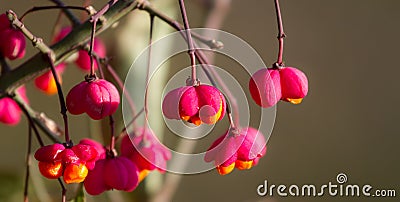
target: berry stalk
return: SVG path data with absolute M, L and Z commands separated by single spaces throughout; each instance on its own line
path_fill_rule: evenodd
M 29 123 L 28 132 L 28 143 L 27 147 L 26 162 L 26 171 L 25 175 L 24 190 L 24 202 L 28 202 L 29 200 L 28 194 L 29 182 L 30 171 L 29 170 L 31 163 L 31 153 L 32 135 L 32 127 L 31 123 Z
M 151 63 L 151 57 L 152 43 L 153 35 L 154 19 L 154 15 L 151 15 L 150 13 L 150 30 L 148 55 L 147 65 L 147 69 L 145 83 L 145 87 L 146 87 L 145 91 L 144 106 L 145 118 L 143 128 L 147 129 L 148 113 L 148 92 L 149 82 Z
M 281 67 L 284 65 L 283 62 L 283 53 L 284 39 L 286 36 L 283 29 L 283 25 L 281 13 L 279 2 L 279 0 L 274 0 L 275 4 L 276 15 L 278 24 L 278 36 L 279 48 L 277 62 L 273 65 L 276 67 Z
M 197 83 L 196 67 L 195 52 L 194 45 L 190 29 L 186 11 L 185 5 L 183 0 L 179 0 L 179 2 L 181 13 L 183 20 L 184 28 L 186 32 L 187 41 L 188 45 L 188 53 L 191 61 L 192 71 L 191 77 L 191 81 L 190 85 L 197 85 L 198 81 Z
M 71 140 L 70 139 L 68 125 L 67 109 L 63 93 L 58 75 L 55 69 L 55 66 L 50 53 L 48 53 L 47 56 L 47 58 L 50 64 L 50 68 L 56 84 L 59 101 L 62 115 L 64 123 L 65 140 L 67 144 L 69 144 Z

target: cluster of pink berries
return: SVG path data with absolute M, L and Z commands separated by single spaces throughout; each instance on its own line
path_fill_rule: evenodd
M 172 119 L 181 120 L 197 125 L 204 123 L 209 124 L 214 124 L 223 118 L 226 108 L 225 98 L 219 90 L 214 87 L 206 85 L 194 85 L 181 87 L 170 91 L 165 97 L 162 105 L 163 113 L 166 118 Z M 258 160 L 266 153 L 265 139 L 261 132 L 251 127 L 243 128 L 238 127 L 230 129 L 213 143 L 206 153 L 205 158 L 206 162 L 214 161 L 217 171 L 222 175 L 232 172 L 235 167 L 240 170 L 249 169 L 257 164 Z M 256 72 L 251 78 L 249 84 L 249 89 L 253 99 L 259 106 L 267 108 L 276 105 L 279 100 L 284 100 L 298 105 L 307 94 L 308 90 L 308 80 L 304 73 L 297 69 L 292 67 L 278 67 L 276 68 L 264 68 Z
M 120 190 L 129 192 L 134 190 L 138 185 L 147 175 L 151 171 L 157 169 L 161 172 L 165 172 L 167 162 L 171 156 L 170 152 L 158 141 L 156 136 L 148 129 L 139 128 L 131 137 L 125 135 L 121 143 L 121 156 L 116 156 L 114 152 L 106 150 L 104 146 L 94 140 L 88 139 L 84 139 L 74 146 L 66 146 L 58 143 L 42 147 L 37 150 L 34 157 L 39 161 L 39 170 L 44 177 L 51 179 L 55 179 L 62 177 L 67 184 L 84 182 L 84 186 L 87 192 L 92 195 L 97 195 L 112 189 Z
M 95 163 L 99 158 L 99 153 L 96 148 L 90 145 L 84 144 L 78 144 L 69 148 L 68 146 L 67 148 L 62 144 L 55 143 L 51 145 L 45 146 L 38 149 L 35 154 L 35 158 L 39 161 L 39 169 L 42 175 L 50 179 L 56 179 L 62 176 L 66 183 L 79 183 L 84 180 L 88 173 L 88 169 L 90 170 L 95 167 Z

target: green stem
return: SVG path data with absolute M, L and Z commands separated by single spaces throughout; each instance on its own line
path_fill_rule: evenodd
M 14 89 L 23 84 L 34 79 L 36 77 L 45 72 L 48 67 L 48 61 L 44 60 L 42 53 L 38 53 L 16 68 L 8 73 L 0 76 L 0 91 L 6 92 L 10 92 Z M 55 66 L 61 62 L 76 51 L 76 49 L 72 47 L 77 47 L 87 42 L 90 36 L 92 24 L 88 19 L 87 21 L 73 29 L 71 33 L 67 35 L 64 39 L 50 47 L 53 51 L 55 58 Z M 99 21 L 97 27 L 96 33 L 98 34 L 105 30 L 113 24 L 133 10 L 137 8 L 138 1 L 134 0 L 125 0 L 123 1 L 119 1 L 112 5 L 107 12 L 105 12 L 103 16 L 106 21 Z

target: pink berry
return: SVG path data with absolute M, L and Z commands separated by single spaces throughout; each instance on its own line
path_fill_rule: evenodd
M 34 81 L 35 86 L 42 91 L 48 95 L 53 95 L 57 93 L 57 88 L 55 80 L 51 71 L 50 70 L 36 78 Z M 65 63 L 61 63 L 55 67 L 60 83 L 62 83 L 62 78 L 61 76 L 64 71 L 66 67 L 66 65 Z
M 72 28 L 71 26 L 67 26 L 62 28 L 61 29 L 56 35 L 53 39 L 53 43 L 59 42 L 60 41 L 71 32 Z
M 55 159 L 59 157 L 60 153 L 65 150 L 65 148 L 62 144 L 56 143 L 54 144 L 45 146 L 40 148 L 36 151 L 34 156 L 36 160 L 44 162 L 51 162 L 55 161 Z
M 11 27 L 10 22 L 6 14 L 4 14 L 4 13 L 0 15 L 0 31 L 7 29 L 9 29 Z
M 87 51 L 83 50 L 79 50 L 78 55 L 79 53 L 78 58 L 75 62 L 79 68 L 85 71 L 89 72 L 91 67 L 90 58 Z M 95 38 L 94 43 L 94 51 L 98 56 L 102 58 L 106 56 L 106 49 L 104 44 L 101 39 L 97 38 Z M 95 71 L 98 67 L 96 61 L 94 61 L 94 65 Z
M 106 184 L 104 180 L 104 169 L 106 161 L 105 159 L 96 162 L 96 165 L 93 170 L 90 170 L 84 182 L 84 187 L 88 194 L 93 195 L 98 195 L 102 193 L 107 190 L 111 190 L 111 187 L 107 185 Z
M 298 104 L 295 102 L 301 102 L 301 99 L 305 97 L 307 95 L 308 91 L 308 81 L 306 75 L 301 71 L 295 68 L 291 67 L 285 67 L 280 70 L 281 81 L 282 95 L 282 100 L 292 102 L 290 103 Z
M 137 168 L 135 164 L 125 157 L 116 157 L 112 158 L 108 158 L 97 161 L 95 168 L 89 172 L 84 183 L 85 188 L 88 193 L 92 195 L 97 195 L 102 193 L 107 190 L 111 189 L 115 189 L 129 192 L 134 190 L 137 186 L 139 182 L 138 179 L 139 173 Z
M 264 137 L 261 132 L 253 128 L 249 127 L 248 128 L 238 129 L 232 129 L 228 130 L 225 134 L 218 138 L 210 147 L 207 151 L 204 159 L 207 162 L 215 161 L 214 162 L 217 167 L 217 171 L 222 175 L 232 172 L 235 167 L 240 170 L 249 169 L 258 163 L 258 159 L 265 155 L 266 151 L 266 142 Z
M 0 99 L 0 122 L 11 126 L 17 125 L 20 121 L 22 112 L 18 105 L 13 99 L 6 97 Z M 16 90 L 16 92 L 26 103 L 30 103 L 29 102 L 26 95 L 26 91 L 24 86 L 22 86 Z
M 249 86 L 250 92 L 254 101 L 259 105 L 266 108 L 273 106 L 280 100 L 281 96 L 281 88 L 279 71 L 275 69 L 268 69 L 264 68 L 254 73 L 250 81 Z
M 133 161 L 137 166 L 140 172 L 145 171 L 143 170 L 150 171 L 157 169 L 161 172 L 165 172 L 166 168 L 167 162 L 171 157 L 170 151 L 162 144 L 159 141 L 153 132 L 148 128 L 139 128 L 135 130 L 135 133 L 129 136 L 124 136 L 121 142 L 121 155 L 127 157 Z
M 120 97 L 118 91 L 114 85 L 107 81 L 102 79 L 98 79 L 91 82 L 84 81 L 80 83 L 71 89 L 66 98 L 66 104 L 68 109 L 70 113 L 76 115 L 84 113 L 87 113 L 92 119 L 99 120 L 105 117 L 113 114 L 117 109 L 120 102 Z
M 187 86 L 178 88 L 169 92 L 164 98 L 162 107 L 163 109 L 163 113 L 167 118 L 187 121 L 196 125 L 199 125 L 203 123 L 210 124 L 214 124 L 223 118 L 225 114 L 226 105 L 224 96 L 218 89 L 212 86 L 206 85 L 201 85 L 197 86 Z
M 5 57 L 11 60 L 24 57 L 25 53 L 26 43 L 25 38 L 22 32 L 12 27 L 6 15 L 2 14 L 1 16 L 0 14 L 0 54 L 1 54 Z
M 306 75 L 298 69 L 291 67 L 284 67 L 279 69 L 271 68 L 264 68 L 256 72 L 252 77 L 249 83 L 249 89 L 253 99 L 256 103 L 262 107 L 267 108 L 273 106 L 280 100 L 287 101 L 294 104 L 299 104 L 302 100 L 308 93 L 308 81 Z

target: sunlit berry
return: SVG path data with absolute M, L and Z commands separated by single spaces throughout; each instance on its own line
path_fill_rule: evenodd
M 92 119 L 98 120 L 113 114 L 117 109 L 120 102 L 120 97 L 118 91 L 115 86 L 111 83 L 103 79 L 98 79 L 88 82 L 84 81 L 73 87 L 68 94 L 66 98 L 66 103 L 68 110 L 71 114 L 78 115 L 83 113 L 87 113 Z
M 265 155 L 266 151 L 266 142 L 263 134 L 254 128 L 248 127 L 249 128 L 237 129 L 229 129 L 225 134 L 220 137 L 215 141 L 213 143 L 207 151 L 204 159 L 207 163 L 213 161 L 219 174 L 224 175 L 228 174 L 233 171 L 235 167 L 240 170 L 250 169 L 257 163 L 259 158 Z
M 42 175 L 47 178 L 52 179 L 58 178 L 62 176 L 64 181 L 68 184 L 73 183 L 79 183 L 83 181 L 87 175 L 89 169 L 94 169 L 95 161 L 99 159 L 99 156 L 96 148 L 92 146 L 83 144 L 78 144 L 74 146 L 66 148 L 63 144 L 55 143 L 55 144 L 44 146 L 38 149 L 35 153 L 35 159 L 39 161 L 39 169 Z
M 183 120 L 194 124 L 199 125 L 203 123 L 210 124 L 214 124 L 223 118 L 225 113 L 226 106 L 225 99 L 222 93 L 215 87 L 202 84 L 204 85 L 192 86 L 187 86 L 178 88 L 171 91 L 164 98 L 162 106 L 163 112 L 166 118 L 172 119 Z
M 45 93 L 49 95 L 52 95 L 57 93 L 57 88 L 55 80 L 51 71 L 50 70 L 45 73 L 41 75 L 34 80 L 35 86 Z M 65 63 L 61 63 L 55 67 L 59 80 L 60 84 L 62 83 L 62 76 L 61 76 L 65 69 L 66 65 Z
M 66 184 L 74 183 L 78 183 L 83 182 L 86 177 L 88 173 L 88 170 L 84 163 L 74 164 L 72 163 L 67 165 L 64 171 L 63 178 L 64 182 L 68 183 Z
M 63 174 L 63 166 L 61 161 L 57 161 L 53 162 L 39 162 L 38 166 L 39 168 L 40 173 L 45 177 L 49 179 L 56 179 L 62 176 Z

